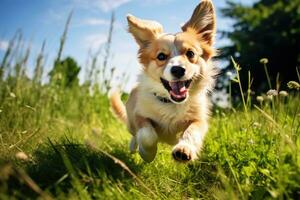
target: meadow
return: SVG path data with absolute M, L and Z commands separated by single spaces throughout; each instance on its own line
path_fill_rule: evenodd
M 91 62 L 90 74 L 83 84 L 76 83 L 69 85 L 65 85 L 64 74 L 43 84 L 42 77 L 44 65 L 44 47 L 37 57 L 33 77 L 29 78 L 26 74 L 30 50 L 23 47 L 16 37 L 10 44 L 0 66 L 0 195 L 0 199 L 164 199 L 300 199 L 300 111 L 299 80 L 291 80 L 289 92 L 279 92 L 279 86 L 274 86 L 277 90 L 270 91 L 253 101 L 254 97 L 250 97 L 250 92 L 241 91 L 243 101 L 237 106 L 225 109 L 215 107 L 210 122 L 210 128 L 199 160 L 188 164 L 179 164 L 171 158 L 171 146 L 160 144 L 156 159 L 150 164 L 143 162 L 139 156 L 130 154 L 128 147 L 130 136 L 124 125 L 114 118 L 110 110 L 107 91 L 110 87 L 109 80 L 113 78 L 113 70 L 103 62 Z M 62 38 L 55 65 L 60 62 L 67 28 Z M 101 79 L 105 71 L 111 75 L 108 80 Z M 239 76 L 232 80 L 232 84 L 240 84 Z M 243 69 L 235 63 L 237 72 Z M 94 69 L 96 65 L 101 65 L 99 70 Z M 98 77 L 102 82 L 94 82 Z

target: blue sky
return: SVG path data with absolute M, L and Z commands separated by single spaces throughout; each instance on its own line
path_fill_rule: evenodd
M 15 33 L 19 29 L 23 31 L 24 38 L 27 42 L 31 42 L 33 51 L 33 56 L 37 55 L 43 41 L 46 40 L 47 70 L 51 68 L 52 62 L 59 45 L 59 40 L 63 30 L 65 22 L 70 11 L 73 10 L 74 12 L 65 48 L 63 55 L 75 57 L 83 69 L 83 73 L 88 54 L 90 48 L 93 52 L 102 44 L 106 41 L 111 11 L 114 10 L 116 15 L 116 23 L 113 37 L 112 50 L 113 57 L 110 64 L 116 66 L 119 73 L 128 70 L 132 75 L 131 83 L 135 81 L 135 76 L 139 70 L 139 65 L 136 58 L 137 46 L 131 36 L 126 32 L 126 14 L 130 13 L 141 18 L 156 20 L 160 22 L 164 27 L 165 32 L 170 32 L 175 33 L 180 31 L 180 25 L 189 18 L 193 10 L 199 2 L 199 0 L 97 0 L 0 0 L 0 58 L 2 57 L 8 41 Z M 218 30 L 227 30 L 231 28 L 231 21 L 222 17 L 219 9 L 225 6 L 225 0 L 213 0 L 217 10 L 218 22 Z M 215 45 L 218 47 L 228 42 L 226 39 L 220 40 L 219 37 Z M 31 68 L 27 74 L 31 74 Z M 252 0 L 248 0 L 247 2 L 252 2 Z

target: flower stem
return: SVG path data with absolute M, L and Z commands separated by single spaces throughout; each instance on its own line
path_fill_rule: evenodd
M 268 71 L 267 66 L 264 62 L 263 66 L 264 65 L 265 74 L 266 74 L 269 87 L 269 89 L 272 89 L 271 83 Z
M 234 67 L 236 71 L 237 77 L 237 81 L 239 85 L 241 95 L 244 108 L 244 109 L 247 114 L 248 109 L 247 111 L 247 106 L 246 104 L 244 95 L 241 83 L 239 72 L 241 70 L 240 66 L 236 63 L 234 59 L 231 57 L 231 59 L 233 63 Z

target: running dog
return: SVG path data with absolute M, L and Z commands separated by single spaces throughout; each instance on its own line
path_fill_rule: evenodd
M 143 160 L 147 162 L 153 161 L 157 152 L 157 142 L 163 142 L 174 146 L 172 153 L 173 158 L 177 161 L 184 162 L 195 160 L 201 148 L 205 136 L 208 129 L 208 122 L 210 110 L 210 102 L 208 96 L 214 85 L 216 73 L 217 71 L 213 64 L 212 59 L 216 54 L 216 50 L 213 46 L 216 30 L 216 19 L 215 10 L 211 0 L 202 0 L 195 9 L 191 17 L 182 27 L 182 32 L 174 34 L 164 33 L 162 25 L 155 21 L 143 20 L 131 15 L 127 15 L 128 25 L 128 30 L 133 36 L 139 46 L 138 57 L 143 69 L 139 77 L 137 86 L 132 90 L 125 106 L 121 100 L 119 93 L 113 93 L 110 98 L 111 102 L 111 106 L 118 117 L 127 124 L 129 130 L 132 135 L 130 146 L 131 153 L 138 151 Z

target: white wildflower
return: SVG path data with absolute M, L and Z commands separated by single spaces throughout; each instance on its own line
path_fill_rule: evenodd
M 256 99 L 259 103 L 262 103 L 264 100 L 265 99 L 261 96 L 257 96 Z
M 269 96 L 269 95 L 265 97 L 265 100 L 268 101 L 272 101 L 273 100 L 273 96 Z
M 234 74 L 230 71 L 227 71 L 226 74 L 227 77 L 231 78 L 233 75 Z
M 227 77 L 231 80 L 235 79 L 236 75 L 237 74 L 232 73 L 231 71 L 227 71 L 226 74 Z
M 261 60 L 260 58 L 260 63 L 265 64 L 269 63 L 268 62 L 268 59 L 266 58 L 262 58 Z
M 298 82 L 294 81 L 289 81 L 287 85 L 288 85 L 288 88 L 293 89 L 299 90 L 300 88 L 300 84 Z
M 280 90 L 279 95 L 283 97 L 287 97 L 288 96 L 288 92 L 286 91 L 281 91 Z
M 268 91 L 267 94 L 269 96 L 277 96 L 278 94 L 277 90 L 272 89 Z

